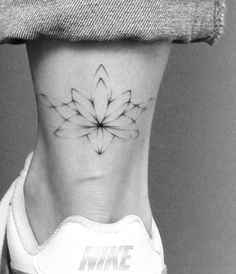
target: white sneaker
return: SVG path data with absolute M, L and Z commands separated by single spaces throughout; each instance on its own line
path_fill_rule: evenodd
M 163 247 L 158 229 L 153 219 L 151 237 L 149 236 L 141 219 L 135 215 L 129 215 L 114 223 L 108 224 L 97 223 L 86 218 L 78 216 L 72 216 L 64 220 L 59 226 L 52 236 L 42 245 L 38 245 L 30 226 L 25 211 L 25 207 L 23 191 L 23 187 L 25 176 L 22 176 L 17 183 L 14 195 L 10 209 L 7 227 L 7 240 L 11 261 L 11 267 L 14 274 L 24 273 L 31 274 L 72 274 L 89 273 L 100 274 L 104 273 L 113 274 L 166 274 L 167 272 L 164 260 Z

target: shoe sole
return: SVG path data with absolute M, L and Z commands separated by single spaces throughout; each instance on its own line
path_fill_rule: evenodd
M 12 270 L 12 274 L 27 274 L 27 273 L 22 272 L 12 269 L 11 272 Z M 167 268 L 166 267 L 162 270 L 161 274 L 167 274 Z

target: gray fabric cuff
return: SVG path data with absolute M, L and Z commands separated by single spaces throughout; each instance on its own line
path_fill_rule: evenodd
M 28 0 L 0 0 L 0 43 L 21 43 L 27 40 L 31 40 L 45 38 L 61 39 L 75 42 L 82 41 L 108 41 L 129 39 L 147 42 L 152 41 L 168 40 L 177 43 L 187 43 L 204 41 L 212 45 L 220 36 L 223 32 L 225 4 L 224 0 L 117 0 Z
M 223 33 L 224 29 L 225 5 L 225 1 L 227 0 L 213 0 L 207 2 L 203 1 L 199 1 L 199 3 L 197 6 L 195 18 L 193 24 L 193 29 L 192 33 L 191 42 L 205 41 L 209 44 L 212 45 L 220 38 Z M 208 31 L 208 38 L 205 37 L 204 34 L 207 33 Z

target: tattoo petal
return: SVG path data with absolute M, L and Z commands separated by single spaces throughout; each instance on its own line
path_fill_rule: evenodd
M 78 116 L 79 115 L 81 115 L 86 119 L 93 123 L 94 123 L 98 122 L 96 120 L 96 116 L 95 116 L 86 109 L 83 105 L 76 101 L 75 100 L 74 104 L 76 108 Z
M 78 90 L 74 88 L 71 89 L 72 99 L 75 101 L 80 105 L 82 105 L 88 112 L 94 116 L 95 116 L 94 107 L 92 100 L 88 98 L 88 97 Z
M 84 116 L 77 114 L 75 115 L 74 115 L 70 117 L 67 119 L 66 119 L 67 121 L 76 125 L 78 125 L 82 127 L 84 126 L 85 127 L 96 127 L 96 124 L 85 118 L 84 117 Z
M 114 99 L 112 101 L 109 105 L 108 108 L 106 115 L 106 117 L 104 121 L 105 123 L 113 120 L 117 118 L 125 112 L 128 107 L 128 106 L 130 103 L 131 95 L 131 91 L 130 90 L 123 92 L 121 95 Z
M 109 128 L 108 131 L 116 137 L 118 138 L 125 139 L 134 139 L 138 137 L 139 135 L 139 130 L 137 129 L 115 129 Z
M 125 112 L 125 115 L 130 117 L 135 120 L 137 120 L 142 113 L 144 111 L 150 107 L 153 103 L 154 102 L 154 98 L 150 98 L 150 99 L 146 101 L 139 104 L 130 104 L 129 109 L 128 108 Z
M 76 125 L 68 121 L 64 121 L 54 132 L 55 135 L 59 137 L 70 138 L 78 138 L 86 136 L 96 130 L 96 128 L 95 127 L 91 127 Z
M 47 95 L 40 93 L 37 95 L 37 99 L 46 106 L 58 113 L 63 119 L 67 119 L 67 118 L 76 114 L 76 110 L 71 106 L 71 103 L 64 103 L 54 98 L 49 98 Z
M 109 128 L 123 128 L 128 126 L 132 124 L 132 123 L 136 124 L 134 120 L 130 117 L 126 116 L 122 115 L 124 116 L 121 116 L 116 119 L 106 123 L 104 123 L 105 126 Z
M 104 83 L 106 83 L 107 89 L 108 99 L 110 100 L 112 97 L 112 91 L 110 78 L 105 68 L 101 63 L 95 73 L 93 86 L 91 94 L 91 97 L 94 98 L 97 91 L 97 84 L 99 81 L 99 79 L 103 79 Z
M 109 99 L 108 88 L 106 84 L 102 78 L 100 78 L 97 83 L 95 92 L 94 97 L 94 104 L 96 116 L 99 122 L 102 122 L 106 114 L 108 106 Z
M 134 139 L 138 137 L 139 135 L 139 131 L 136 122 L 128 117 L 124 117 L 126 118 L 124 119 L 128 118 L 127 119 L 126 123 L 114 126 L 114 125 L 107 127 L 107 130 L 112 134 L 117 137 L 124 139 Z

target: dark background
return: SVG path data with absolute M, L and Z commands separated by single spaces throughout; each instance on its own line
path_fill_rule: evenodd
M 163 240 L 166 261 L 170 274 L 236 274 L 236 268 L 236 59 L 236 0 L 228 0 L 228 9 L 224 36 L 215 46 L 211 47 L 206 44 L 174 45 L 171 54 L 158 99 L 153 126 L 149 169 L 150 195 L 153 212 Z M 25 47 L 5 45 L 0 47 L 0 172 L 1 177 L 0 190 L 1 197 L 23 166 L 25 157 L 33 148 L 36 131 L 36 115 L 32 84 Z

